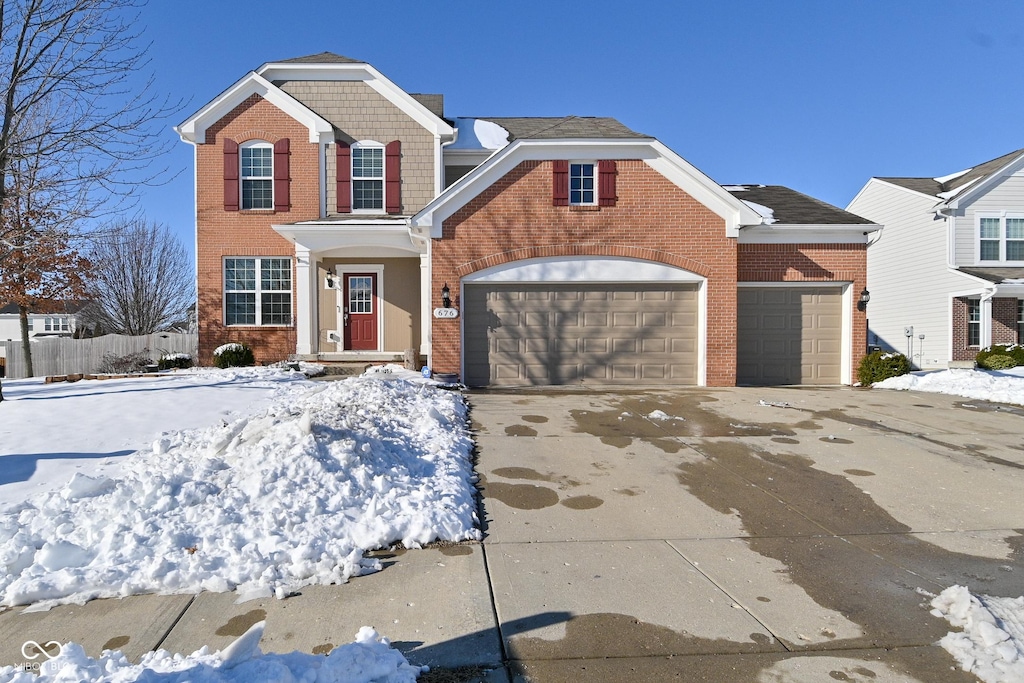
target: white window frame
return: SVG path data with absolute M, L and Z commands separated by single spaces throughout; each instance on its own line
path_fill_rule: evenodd
M 1018 299 L 1017 310 L 1017 345 L 1024 345 L 1024 299 Z
M 982 341 L 982 320 L 983 316 L 982 307 L 982 302 L 978 299 L 974 299 L 968 298 L 966 304 L 967 333 L 966 348 L 980 348 Z M 971 313 L 973 307 L 975 307 L 977 312 L 977 320 L 972 320 Z M 976 337 L 977 343 L 972 345 L 972 336 Z M 976 330 L 976 334 L 972 335 L 972 328 Z
M 44 332 L 70 332 L 70 324 L 67 317 L 49 316 L 44 318 Z
M 222 260 L 221 274 L 223 287 L 222 310 L 222 322 L 227 327 L 259 327 L 284 328 L 293 327 L 295 323 L 295 296 L 294 291 L 295 285 L 294 262 L 293 258 L 288 256 L 225 256 Z M 228 260 L 242 260 L 254 262 L 254 289 L 236 289 L 228 290 L 227 285 L 226 269 Z M 228 294 L 254 294 L 255 310 L 254 322 L 228 323 Z M 263 261 L 282 260 L 287 261 L 288 267 L 289 285 L 288 289 L 262 289 L 262 271 Z M 288 323 L 263 323 L 263 298 L 264 294 L 287 294 L 290 312 Z
M 569 160 L 568 177 L 569 206 L 593 206 L 598 205 L 599 197 L 599 171 L 597 161 L 587 160 Z M 572 189 L 573 171 L 573 167 L 587 165 L 591 166 L 591 178 L 593 182 L 593 201 L 588 202 L 584 201 L 574 202 L 572 199 L 574 190 Z M 582 174 L 580 178 L 586 178 Z M 578 192 L 586 191 L 582 189 Z
M 274 175 L 273 171 L 274 157 L 274 149 L 271 143 L 261 140 L 250 140 L 239 145 L 239 209 L 247 211 L 272 211 L 274 207 Z M 252 175 L 248 176 L 244 174 L 245 167 L 244 158 L 247 150 L 254 149 L 270 149 L 270 162 L 269 175 Z M 245 185 L 247 181 L 269 181 L 270 193 L 270 205 L 255 207 L 246 205 Z
M 1007 240 L 1007 219 L 1024 219 L 1024 213 L 1004 211 L 980 211 L 975 213 L 975 264 L 981 266 L 997 264 L 1002 265 L 1024 265 L 1024 259 L 1012 260 L 1007 260 L 1007 241 L 1024 241 L 1024 239 Z M 981 246 L 981 225 L 983 219 L 999 219 L 999 258 L 995 260 L 987 259 L 983 261 Z M 996 241 L 991 238 L 986 238 L 986 241 Z
M 387 184 L 386 180 L 387 166 L 386 145 L 370 140 L 356 142 L 351 145 L 350 192 L 352 204 L 352 213 L 361 214 L 386 214 L 387 200 Z M 381 156 L 381 173 L 379 177 L 356 176 L 356 164 L 357 151 L 379 148 Z M 357 208 L 357 196 L 355 182 L 360 181 L 379 181 L 381 188 L 381 208 Z

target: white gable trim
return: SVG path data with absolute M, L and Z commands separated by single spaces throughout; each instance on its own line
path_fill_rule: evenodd
M 873 177 L 861 188 L 861 189 L 855 197 L 848 204 L 845 210 L 856 213 L 852 208 L 865 193 L 874 185 L 879 185 L 887 189 L 891 189 L 898 190 L 931 200 L 934 202 L 939 202 L 938 197 L 924 193 Z
M 334 140 L 333 126 L 323 118 L 255 72 L 251 72 L 174 129 L 183 141 L 198 144 L 205 144 L 206 130 L 251 96 L 258 95 L 309 129 L 309 142 L 314 143 Z
M 595 139 L 543 140 L 524 139 L 514 141 L 454 184 L 411 219 L 410 230 L 426 236 L 440 239 L 444 221 L 524 161 L 542 161 L 558 159 L 642 160 L 726 221 L 726 236 L 737 237 L 741 226 L 761 224 L 762 219 L 760 215 L 657 140 L 651 139 Z
M 365 83 L 434 135 L 451 140 L 455 132 L 453 127 L 391 81 L 369 64 L 362 63 L 320 64 L 266 63 L 255 72 L 269 81 L 360 81 Z
M 961 194 L 951 199 L 946 204 L 949 208 L 956 209 L 972 200 L 977 196 L 984 193 L 996 183 L 1024 167 L 1024 154 L 1022 154 L 1012 160 L 1006 165 L 998 170 L 989 174 L 980 180 L 971 184 L 969 188 Z

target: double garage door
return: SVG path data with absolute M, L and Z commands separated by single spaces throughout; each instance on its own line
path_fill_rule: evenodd
M 696 284 L 638 283 L 596 284 L 578 283 L 564 284 L 466 284 L 464 295 L 464 345 L 466 382 L 472 386 L 499 385 L 628 384 L 696 384 L 698 365 L 698 288 Z
M 737 383 L 752 385 L 813 384 L 839 384 L 841 380 L 842 336 L 842 300 L 841 287 L 740 287 L 738 291 L 737 334 Z

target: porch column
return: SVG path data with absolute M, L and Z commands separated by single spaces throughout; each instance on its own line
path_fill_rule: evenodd
M 428 253 L 420 255 L 420 280 L 421 302 L 421 338 L 420 353 L 423 358 L 429 357 L 431 350 L 431 342 L 433 311 L 431 304 L 432 300 L 429 244 Z
M 316 281 L 316 269 L 312 261 L 312 255 L 309 249 L 296 244 L 296 353 L 300 355 L 314 353 L 312 341 L 314 337 L 312 333 L 316 317 L 312 307 L 315 303 Z
M 992 297 L 995 292 L 987 292 L 980 298 L 980 348 L 986 348 L 991 346 L 992 342 L 992 323 L 993 319 L 992 312 Z

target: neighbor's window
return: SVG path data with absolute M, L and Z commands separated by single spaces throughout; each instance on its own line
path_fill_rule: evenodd
M 1019 262 L 1024 261 L 1024 217 L 1002 216 L 985 216 L 979 217 L 978 231 L 979 239 L 979 260 L 991 262 Z
M 273 209 L 273 146 L 265 142 L 254 142 L 242 145 L 240 150 L 241 162 L 241 209 Z
M 383 146 L 366 146 L 354 145 L 351 150 L 352 168 L 352 210 L 384 210 L 384 154 L 385 150 Z
M 981 316 L 981 305 L 979 300 L 969 299 L 967 302 L 968 322 L 967 326 L 968 346 L 975 347 L 980 346 Z
M 44 331 L 49 332 L 55 332 L 70 331 L 70 324 L 68 318 L 49 317 L 44 318 Z
M 570 168 L 570 196 L 569 200 L 571 205 L 584 205 L 596 203 L 595 180 L 595 163 L 571 163 Z
M 225 287 L 225 325 L 255 325 L 259 326 L 288 325 L 292 324 L 292 266 L 290 258 L 225 258 L 224 263 Z

